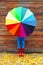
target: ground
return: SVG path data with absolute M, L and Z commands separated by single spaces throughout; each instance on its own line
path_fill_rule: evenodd
M 30 54 L 25 54 L 24 57 L 19 57 L 18 54 L 13 53 L 9 53 L 3 52 L 4 53 L 0 53 L 0 65 L 43 65 L 43 53 L 30 53 L 32 54 L 28 53 Z

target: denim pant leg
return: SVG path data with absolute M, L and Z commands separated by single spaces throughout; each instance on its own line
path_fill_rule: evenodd
M 22 49 L 23 48 L 25 47 L 25 38 L 21 38 Z
M 21 38 L 17 37 L 17 42 L 18 48 L 21 48 Z

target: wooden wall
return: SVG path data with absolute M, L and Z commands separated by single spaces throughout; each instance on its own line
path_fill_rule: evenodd
M 31 11 L 33 11 L 36 17 L 37 21 L 37 25 L 34 31 L 31 35 L 26 38 L 25 43 L 25 52 L 43 52 L 43 0 L 0 0 L 0 51 L 17 51 L 17 42 L 16 37 L 12 36 L 7 30 L 5 26 L 5 18 L 9 10 L 10 10 L 15 7 L 19 6 L 23 6 L 29 8 L 30 8 Z

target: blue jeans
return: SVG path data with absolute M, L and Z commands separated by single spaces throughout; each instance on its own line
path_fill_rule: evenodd
M 17 37 L 18 48 L 24 48 L 25 44 L 25 38 L 24 37 L 20 38 L 22 37 Z

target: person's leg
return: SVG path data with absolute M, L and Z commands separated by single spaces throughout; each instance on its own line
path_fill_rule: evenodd
M 25 38 L 23 38 L 21 39 L 22 47 L 23 49 L 25 46 Z
M 17 42 L 18 48 L 21 48 L 21 43 L 20 45 L 21 41 L 20 37 L 17 37 Z
M 25 38 L 17 37 L 17 41 L 18 45 L 19 56 L 24 56 L 24 50 L 25 42 Z
M 21 38 L 22 47 L 21 50 L 21 56 L 24 56 L 24 52 L 25 42 L 25 38 Z
M 21 38 L 19 37 L 17 37 L 17 41 L 18 51 L 20 57 L 21 55 Z

